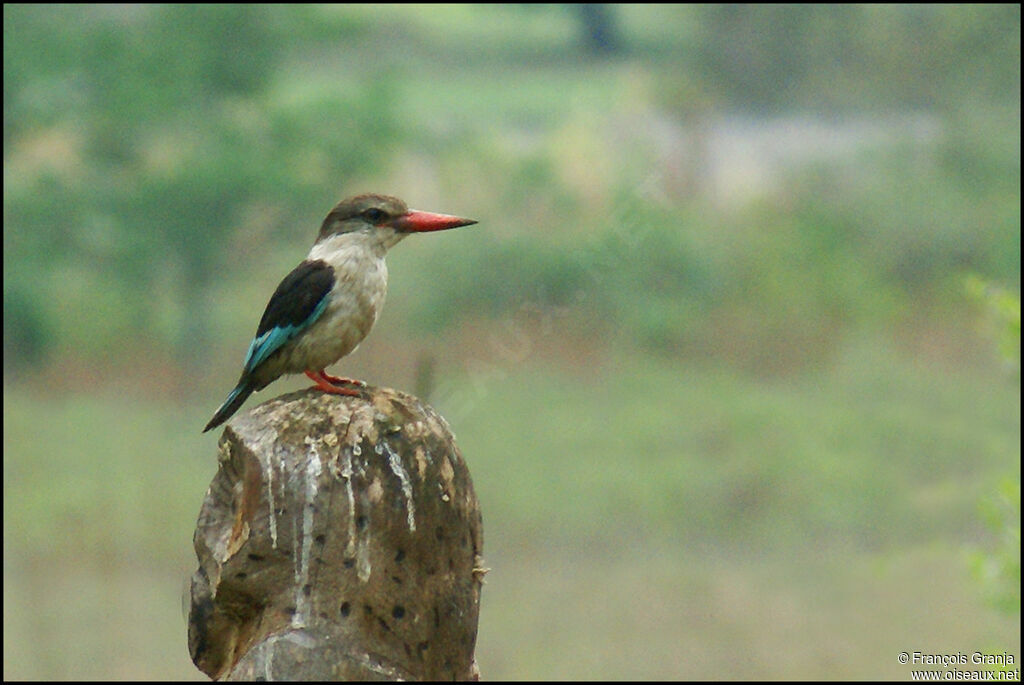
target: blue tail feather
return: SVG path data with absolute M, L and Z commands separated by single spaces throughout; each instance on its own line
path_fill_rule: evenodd
M 241 406 L 254 389 L 247 381 L 241 381 L 231 392 L 203 430 L 204 433 L 220 425 L 230 418 Z

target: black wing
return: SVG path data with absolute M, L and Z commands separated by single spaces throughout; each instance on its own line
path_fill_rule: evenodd
M 333 268 L 324 262 L 319 260 L 303 262 L 284 278 L 269 301 L 246 357 L 244 367 L 248 373 L 281 347 L 315 322 L 326 308 L 331 290 L 335 281 Z

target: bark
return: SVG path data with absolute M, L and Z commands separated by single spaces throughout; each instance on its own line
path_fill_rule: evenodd
M 415 397 L 388 389 L 367 388 L 367 398 L 330 395 L 311 389 L 273 399 L 229 422 L 219 443 L 219 469 L 204 500 L 193 540 L 200 565 L 192 579 L 189 646 L 194 663 L 211 678 L 235 680 L 461 680 L 478 678 L 474 655 L 482 575 L 482 522 L 470 475 L 445 420 Z

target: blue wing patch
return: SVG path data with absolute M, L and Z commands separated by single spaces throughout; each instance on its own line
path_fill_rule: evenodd
M 262 318 L 256 335 L 251 343 L 244 362 L 245 373 L 251 372 L 275 352 L 310 326 L 324 313 L 329 300 L 328 295 L 334 283 L 333 269 L 323 261 L 304 262 L 283 279 L 269 302 Z
M 275 327 L 259 336 L 254 338 L 247 353 L 243 369 L 248 372 L 252 370 L 285 344 L 311 325 L 316 321 L 326 308 L 329 299 L 324 297 L 306 320 L 300 324 Z

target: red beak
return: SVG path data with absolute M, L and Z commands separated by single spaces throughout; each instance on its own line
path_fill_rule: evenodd
M 454 216 L 411 210 L 405 214 L 393 220 L 390 224 L 397 230 L 407 232 L 426 232 L 443 230 L 475 224 L 477 221 Z

